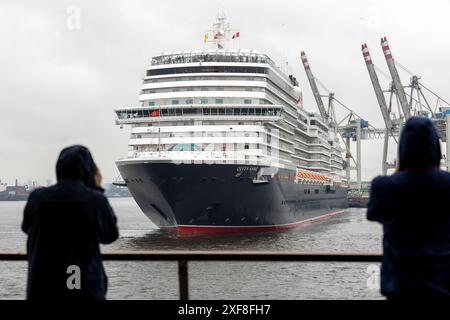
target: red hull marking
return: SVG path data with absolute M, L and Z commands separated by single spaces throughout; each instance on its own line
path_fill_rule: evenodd
M 269 231 L 290 229 L 293 228 L 310 224 L 315 222 L 324 220 L 347 213 L 346 209 L 334 212 L 319 216 L 309 219 L 293 223 L 278 225 L 252 226 L 205 226 L 197 225 L 193 226 L 187 225 L 182 225 L 167 227 L 161 227 L 162 230 L 178 234 L 182 234 L 186 235 L 191 234 L 207 234 L 230 233 L 264 232 Z

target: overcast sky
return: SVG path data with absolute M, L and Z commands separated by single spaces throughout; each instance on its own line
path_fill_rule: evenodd
M 266 52 L 280 65 L 288 62 L 288 71 L 297 77 L 304 92 L 304 100 L 309 109 L 317 110 L 299 58 L 300 50 L 306 51 L 313 72 L 336 96 L 377 127 L 382 127 L 382 119 L 360 50 L 361 43 L 367 42 L 375 64 L 387 72 L 386 64 L 379 44 L 381 36 L 388 36 L 394 57 L 404 66 L 421 76 L 425 83 L 450 101 L 450 75 L 449 71 L 450 47 L 450 1 L 283 1 L 213 1 L 136 1 L 33 1 L 1 0 L 0 8 L 0 180 L 11 182 L 17 177 L 21 181 L 55 179 L 54 167 L 58 153 L 65 146 L 72 144 L 83 144 L 90 148 L 107 181 L 118 175 L 114 160 L 127 155 L 129 131 L 115 126 L 113 108 L 137 105 L 142 76 L 152 57 L 164 51 L 203 49 L 203 32 L 211 28 L 219 8 L 223 8 L 232 27 L 241 30 L 241 39 L 233 45 Z M 363 178 L 368 179 L 381 172 L 381 142 L 368 141 L 363 144 Z M 80 12 L 79 29 L 72 19 L 79 8 Z M 406 73 L 401 73 L 404 84 L 410 80 Z M 383 87 L 387 87 L 388 81 L 379 75 Z M 391 149 L 391 159 L 395 154 L 395 149 Z

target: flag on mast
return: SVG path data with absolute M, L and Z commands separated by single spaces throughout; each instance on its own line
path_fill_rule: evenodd
M 234 33 L 232 37 L 232 39 L 239 38 L 240 36 L 240 32 L 239 31 L 235 33 Z
M 204 42 L 206 43 L 208 41 L 209 35 L 208 33 L 205 33 L 204 38 Z

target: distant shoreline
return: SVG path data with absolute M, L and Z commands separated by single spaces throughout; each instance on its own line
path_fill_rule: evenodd
M 26 201 L 28 200 L 28 197 L 22 197 L 18 198 L 12 197 L 11 198 L 7 197 L 8 198 L 0 198 L 0 202 L 7 202 Z M 107 196 L 107 198 L 132 198 L 132 196 Z

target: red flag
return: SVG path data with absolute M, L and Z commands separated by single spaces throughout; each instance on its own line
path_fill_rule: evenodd
M 232 39 L 234 39 L 240 37 L 240 32 L 237 32 L 233 34 Z

